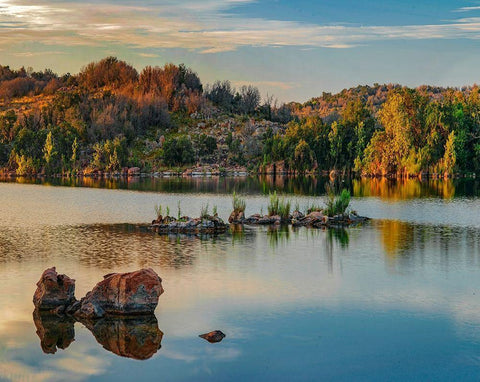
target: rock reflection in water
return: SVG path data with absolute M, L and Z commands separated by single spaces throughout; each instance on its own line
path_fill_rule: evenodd
M 124 318 L 114 317 L 109 317 L 98 320 L 82 320 L 81 322 L 92 332 L 98 343 L 102 345 L 105 349 L 120 356 L 140 360 L 145 360 L 151 358 L 161 347 L 161 343 L 163 336 L 163 332 L 159 330 L 157 319 L 153 314 L 148 316 L 141 316 Z
M 46 313 L 35 310 L 33 313 L 33 318 L 36 329 L 36 333 L 39 337 L 41 347 L 44 353 L 48 354 L 52 354 L 56 353 L 57 349 L 66 349 L 74 340 L 75 335 L 74 326 L 75 321 L 73 318 L 66 316 L 60 316 L 50 313 Z
M 120 356 L 140 360 L 150 359 L 161 347 L 163 333 L 158 327 L 158 321 L 154 315 L 146 316 L 124 317 L 108 317 L 97 320 L 79 320 L 83 325 L 91 331 L 97 341 L 105 349 Z M 65 349 L 74 341 L 75 333 L 74 329 L 75 319 L 68 316 L 40 312 L 36 310 L 33 314 L 34 323 L 41 343 L 41 347 L 44 353 L 53 354 L 59 349 Z

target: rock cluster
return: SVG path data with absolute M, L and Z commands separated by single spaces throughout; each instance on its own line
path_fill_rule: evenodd
M 242 215 L 237 215 L 234 210 L 229 219 L 229 223 L 255 225 L 270 225 L 291 224 L 296 227 L 304 226 L 307 227 L 314 227 L 318 228 L 323 227 L 343 227 L 355 225 L 369 220 L 368 218 L 359 216 L 357 214 L 353 213 L 338 215 L 331 217 L 324 215 L 322 211 L 313 211 L 306 215 L 305 215 L 299 211 L 295 211 L 287 217 L 282 217 L 278 215 L 267 215 L 255 214 L 246 218 Z
M 64 275 L 58 275 L 54 266 L 44 271 L 37 285 L 33 300 L 35 310 L 43 312 L 65 313 L 76 317 L 87 318 L 98 318 L 108 315 L 126 315 L 153 314 L 158 302 L 159 296 L 163 293 L 162 282 L 161 278 L 150 268 L 128 273 L 115 273 L 104 276 L 104 280 L 100 282 L 78 302 L 74 297 L 75 281 Z
M 212 216 L 208 216 L 197 218 L 193 218 L 186 216 L 178 219 L 168 216 L 164 217 L 160 216 L 152 222 L 150 229 L 160 234 L 171 233 L 200 234 L 217 234 L 227 232 L 228 226 L 221 218 L 216 215 Z

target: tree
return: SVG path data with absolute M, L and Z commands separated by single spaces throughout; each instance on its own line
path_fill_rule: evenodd
M 163 159 L 166 165 L 171 166 L 176 166 L 193 163 L 194 159 L 194 151 L 192 143 L 190 139 L 184 135 L 180 137 L 171 137 L 165 140 L 163 147 Z
M 74 170 L 78 169 L 77 168 L 77 163 L 78 157 L 77 159 L 78 143 L 76 136 L 72 145 L 72 153 L 70 162 L 71 164 L 71 168 Z
M 43 156 L 46 166 L 47 173 L 51 170 L 54 163 L 54 160 L 57 154 L 55 150 L 55 144 L 53 136 L 51 130 L 47 135 L 47 136 L 43 150 Z
M 16 114 L 14 110 L 9 110 L 4 114 L 0 116 L 0 142 L 5 143 L 9 143 L 14 139 L 15 127 L 15 123 L 17 122 L 17 118 Z
M 234 90 L 231 85 L 230 81 L 216 81 L 211 88 L 207 88 L 206 97 L 211 101 L 220 107 L 228 111 L 232 111 L 234 96 Z
M 260 103 L 261 99 L 259 89 L 251 85 L 247 86 L 241 86 L 240 93 L 239 92 L 240 98 L 238 107 L 238 111 L 245 114 L 253 114 Z
M 314 164 L 313 152 L 310 147 L 306 141 L 302 139 L 297 145 L 295 149 L 295 168 L 301 172 L 305 172 L 305 171 L 313 168 Z
M 452 174 L 454 170 L 456 163 L 455 140 L 455 133 L 453 130 L 449 135 L 447 141 L 445 145 L 445 153 L 442 162 L 443 162 L 443 166 L 442 166 L 445 172 L 445 174 Z

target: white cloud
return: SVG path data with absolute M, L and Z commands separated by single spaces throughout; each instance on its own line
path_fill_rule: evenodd
M 246 46 L 265 47 L 297 46 L 303 48 L 321 47 L 336 49 L 346 49 L 376 41 L 395 40 L 444 39 L 480 39 L 480 18 L 465 18 L 442 24 L 393 26 L 320 25 L 297 22 L 235 16 L 227 12 L 234 5 L 252 2 L 251 0 L 168 1 L 151 5 L 130 5 L 107 2 L 96 4 L 65 2 L 40 1 L 33 5 L 25 0 L 0 0 L 0 46 L 13 51 L 17 45 L 27 42 L 39 41 L 46 45 L 75 46 L 107 46 L 112 44 L 125 45 L 137 48 L 183 48 L 207 54 L 230 51 Z M 463 7 L 462 11 L 472 10 L 480 7 Z
M 471 11 L 480 10 L 480 6 L 468 6 L 466 7 L 462 7 L 455 10 L 455 12 L 467 12 Z

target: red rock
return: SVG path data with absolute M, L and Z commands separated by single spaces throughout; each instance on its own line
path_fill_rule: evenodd
M 243 222 L 243 221 L 245 218 L 244 212 L 242 211 L 233 210 L 228 219 L 229 223 L 236 223 Z
M 138 167 L 132 167 L 128 169 L 128 174 L 129 176 L 138 175 L 140 174 L 140 168 Z
M 158 298 L 164 291 L 161 284 L 161 278 L 150 268 L 128 273 L 114 273 L 104 276 L 104 280 L 98 283 L 80 302 L 80 307 L 75 313 L 76 316 L 89 318 L 102 317 L 107 314 L 120 315 L 153 314 L 158 302 Z
M 40 279 L 37 283 L 37 288 L 33 297 L 33 301 L 35 308 L 42 311 L 58 309 L 63 309 L 69 305 L 73 304 L 76 300 L 74 295 L 75 291 L 75 280 L 71 279 L 67 276 L 62 274 L 61 275 L 57 274 L 55 266 L 44 271 Z
M 219 330 L 216 330 L 211 332 L 199 335 L 199 337 L 200 337 L 206 340 L 211 343 L 216 343 L 222 341 L 226 336 L 224 333 Z

